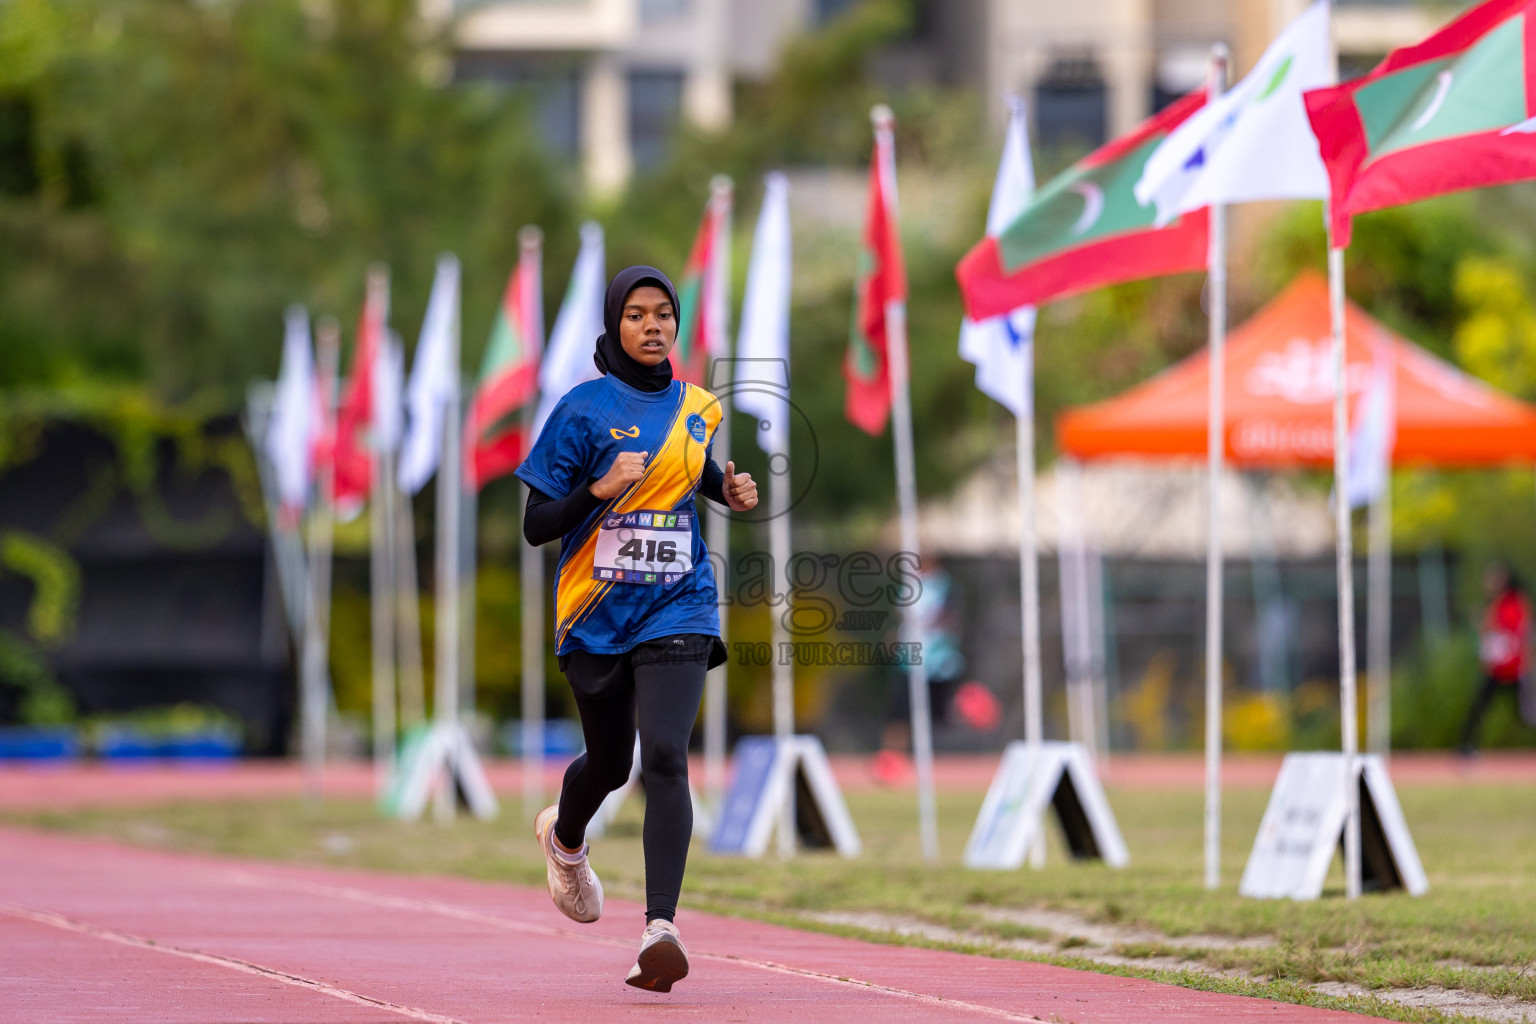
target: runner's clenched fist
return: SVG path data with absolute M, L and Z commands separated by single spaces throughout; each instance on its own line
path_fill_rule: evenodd
M 620 453 L 603 477 L 591 484 L 589 489 L 594 496 L 606 500 L 616 497 L 644 475 L 647 451 Z

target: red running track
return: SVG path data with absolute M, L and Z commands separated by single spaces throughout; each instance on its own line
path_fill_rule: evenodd
M 56 810 L 99 805 L 145 805 L 175 801 L 295 798 L 304 791 L 303 769 L 296 761 L 243 760 L 226 763 L 176 765 L 168 762 L 31 764 L 0 761 L 0 810 Z M 1451 754 L 1411 752 L 1392 755 L 1391 774 L 1399 787 L 1414 785 L 1529 784 L 1536 780 L 1536 751 L 1498 751 L 1467 760 Z M 1116 754 L 1101 763 L 1104 781 L 1109 787 L 1202 790 L 1205 780 L 1203 754 Z M 940 791 L 984 792 L 998 765 L 998 754 L 940 756 L 935 763 L 935 780 Z M 1229 754 L 1223 758 L 1223 784 L 1230 789 L 1270 789 L 1279 772 L 1279 754 Z M 324 791 L 330 797 L 366 799 L 375 791 L 372 765 L 362 761 L 333 761 L 325 770 Z M 838 783 L 845 791 L 876 788 L 869 756 L 835 755 L 831 760 Z M 522 788 L 521 764 L 511 760 L 489 760 L 485 768 L 493 788 L 506 799 L 516 799 Z M 545 766 L 544 792 L 557 793 L 566 762 L 551 759 Z M 690 770 L 695 779 L 703 778 L 702 764 L 695 760 Z
M 642 908 L 613 899 L 602 922 L 578 927 L 558 915 L 542 891 L 452 879 L 399 876 L 167 853 L 28 831 L 0 828 L 0 1022 L 157 1022 L 188 1024 L 530 1021 L 721 1021 L 888 1022 L 1055 1021 L 1094 1024 L 1168 1023 L 1360 1024 L 1363 1017 L 1029 963 L 870 943 L 685 911 L 678 920 L 693 959 L 693 973 L 667 996 L 641 992 L 621 983 L 638 941 Z

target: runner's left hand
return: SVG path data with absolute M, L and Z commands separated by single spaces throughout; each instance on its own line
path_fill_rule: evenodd
M 755 507 L 758 501 L 756 483 L 748 473 L 734 473 L 734 461 L 728 461 L 724 471 L 723 493 L 729 507 L 736 511 L 748 511 Z

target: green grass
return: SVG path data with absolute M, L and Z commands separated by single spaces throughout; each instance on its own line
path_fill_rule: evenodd
M 683 905 L 850 934 L 870 933 L 814 919 L 830 912 L 868 912 L 918 919 L 964 935 L 949 941 L 876 935 L 884 941 L 947 946 L 1083 966 L 1084 940 L 1075 934 L 992 919 L 990 910 L 1047 908 L 1168 938 L 1203 935 L 1192 948 L 1139 940 L 1114 944 L 1114 953 L 1134 959 L 1174 956 L 1242 978 L 1131 967 L 1116 970 L 1184 984 L 1366 1011 L 1409 1021 L 1463 1020 L 1371 999 L 1333 999 L 1313 993 L 1310 984 L 1336 980 L 1376 990 L 1437 986 L 1536 1001 L 1536 787 L 1482 786 L 1404 788 L 1400 799 L 1431 881 L 1428 895 L 1368 894 L 1353 903 L 1342 898 L 1342 873 L 1336 861 L 1324 898 L 1312 903 L 1244 900 L 1235 889 L 1267 795 L 1261 791 L 1229 791 L 1224 799 L 1223 886 L 1213 893 L 1201 885 L 1201 795 L 1197 792 L 1111 789 L 1110 796 L 1132 855 L 1132 866 L 1118 872 L 1095 863 L 1072 863 L 1055 836 L 1043 871 L 975 872 L 958 862 L 982 794 L 940 793 L 942 861 L 931 867 L 920 859 L 911 794 L 857 790 L 848 801 L 866 850 L 856 861 L 813 852 L 785 862 L 714 858 L 695 845 Z M 410 872 L 431 872 L 534 885 L 542 884 L 543 861 L 515 803 L 493 824 L 462 821 L 448 829 L 383 820 L 366 803 L 337 801 L 313 808 L 294 800 L 8 815 L 6 820 L 172 848 Z M 633 801 L 594 851 L 594 862 L 610 894 L 643 898 L 639 801 Z M 1055 954 L 1021 952 L 1010 939 L 1054 945 Z M 1226 939 L 1271 939 L 1269 945 L 1232 947 Z

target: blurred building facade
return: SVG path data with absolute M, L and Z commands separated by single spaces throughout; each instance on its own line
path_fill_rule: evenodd
M 977 82 L 1001 114 L 1001 97 L 1012 90 L 1032 98 L 1040 144 L 1074 141 L 1098 143 L 1129 130 L 1152 111 L 1203 83 L 1212 46 L 1224 43 L 1232 52 L 1234 79 L 1251 68 L 1270 41 L 1309 4 L 1310 0 L 1081 0 L 1067 5 L 1049 0 L 977 0 L 987 7 L 982 54 L 984 71 Z M 1422 39 L 1450 14 L 1417 0 L 1335 0 L 1333 18 L 1342 74 L 1347 77 L 1368 69 L 1390 50 Z
M 621 186 L 635 170 L 642 170 L 663 160 L 669 138 L 683 121 L 708 129 L 730 122 L 732 82 L 739 78 L 763 77 L 774 69 L 784 41 L 841 6 L 828 0 L 422 0 L 428 18 L 455 18 L 455 81 L 494 81 L 524 91 L 536 111 L 545 140 L 558 154 L 581 162 L 589 185 L 600 192 Z
M 455 19 L 455 81 L 494 81 L 524 92 L 537 112 L 543 136 L 556 153 L 580 162 L 590 186 L 600 191 L 621 187 L 631 174 L 664 160 L 668 140 L 681 122 L 715 128 L 731 120 L 733 82 L 765 78 L 775 70 L 786 42 L 833 19 L 858 0 L 422 0 L 423 12 L 433 20 Z M 1082 149 L 1129 130 L 1150 113 L 1203 82 L 1212 45 L 1223 42 L 1232 51 L 1234 77 L 1249 69 L 1269 42 L 1310 0 L 972 0 L 916 0 L 910 34 L 879 53 L 873 71 L 893 85 L 929 82 L 975 88 L 987 98 L 995 122 L 1001 124 L 1004 96 L 1013 92 L 1030 98 L 1037 145 Z M 1368 70 L 1387 51 L 1422 39 L 1461 5 L 1409 0 L 1334 0 L 1334 22 L 1344 76 Z

